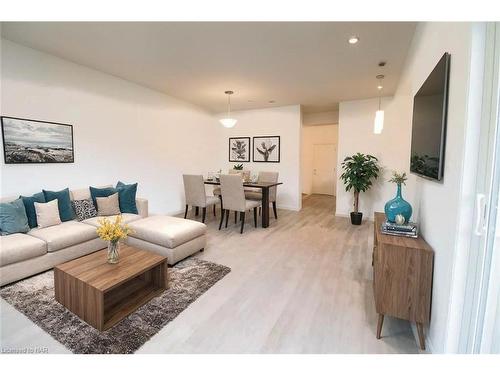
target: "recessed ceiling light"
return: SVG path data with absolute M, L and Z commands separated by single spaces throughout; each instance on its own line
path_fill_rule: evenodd
M 376 87 L 378 88 L 376 89 L 380 90 L 384 87 L 380 85 Z
M 348 40 L 349 43 L 352 44 L 356 44 L 359 40 L 360 39 L 356 36 L 351 36 Z

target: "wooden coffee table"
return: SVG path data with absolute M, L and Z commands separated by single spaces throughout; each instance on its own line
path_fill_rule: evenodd
M 122 244 L 120 251 L 120 261 L 116 264 L 107 264 L 107 249 L 102 250 L 62 264 L 55 267 L 54 272 L 55 298 L 60 303 L 89 324 L 101 331 L 107 330 L 166 289 L 168 281 L 167 268 L 167 258 L 163 256 Z

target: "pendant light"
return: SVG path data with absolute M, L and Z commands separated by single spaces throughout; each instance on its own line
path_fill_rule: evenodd
M 381 134 L 383 130 L 384 124 L 384 112 L 381 108 L 381 91 L 383 87 L 381 84 L 382 80 L 383 78 L 384 80 L 384 75 L 377 75 L 376 78 L 379 79 L 378 92 L 379 92 L 378 99 L 379 99 L 378 104 L 378 109 L 375 114 L 374 127 L 374 131 L 373 129 L 374 134 Z
M 221 124 L 226 128 L 232 128 L 236 125 L 237 121 L 237 120 L 231 117 L 230 112 L 231 108 L 230 103 L 230 97 L 233 93 L 233 91 L 228 91 L 225 91 L 225 93 L 228 97 L 228 107 L 227 116 L 221 119 L 220 120 Z

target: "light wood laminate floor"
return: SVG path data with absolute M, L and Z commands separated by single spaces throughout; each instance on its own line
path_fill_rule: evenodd
M 137 353 L 419 353 L 408 322 L 386 317 L 381 341 L 375 338 L 376 320 L 372 289 L 371 249 L 372 245 L 372 223 L 366 222 L 360 227 L 352 226 L 347 218 L 334 217 L 334 197 L 315 195 L 305 198 L 301 212 L 280 210 L 278 222 L 271 217 L 269 229 L 254 228 L 252 215 L 248 218 L 245 233 L 241 236 L 231 214 L 229 228 L 218 231 L 218 218 L 208 215 L 208 245 L 205 252 L 195 256 L 231 267 L 232 271 L 191 305 L 142 347 Z M 68 352 L 64 347 L 2 300 L 1 305 L 1 347 L 47 347 L 50 353 Z

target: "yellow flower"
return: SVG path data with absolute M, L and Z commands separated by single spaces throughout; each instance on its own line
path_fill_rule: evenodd
M 113 222 L 107 218 L 102 218 L 97 221 L 101 225 L 96 229 L 97 233 L 100 238 L 106 241 L 115 242 L 126 238 L 132 231 L 128 225 L 122 223 L 122 219 L 121 215 L 118 215 Z

